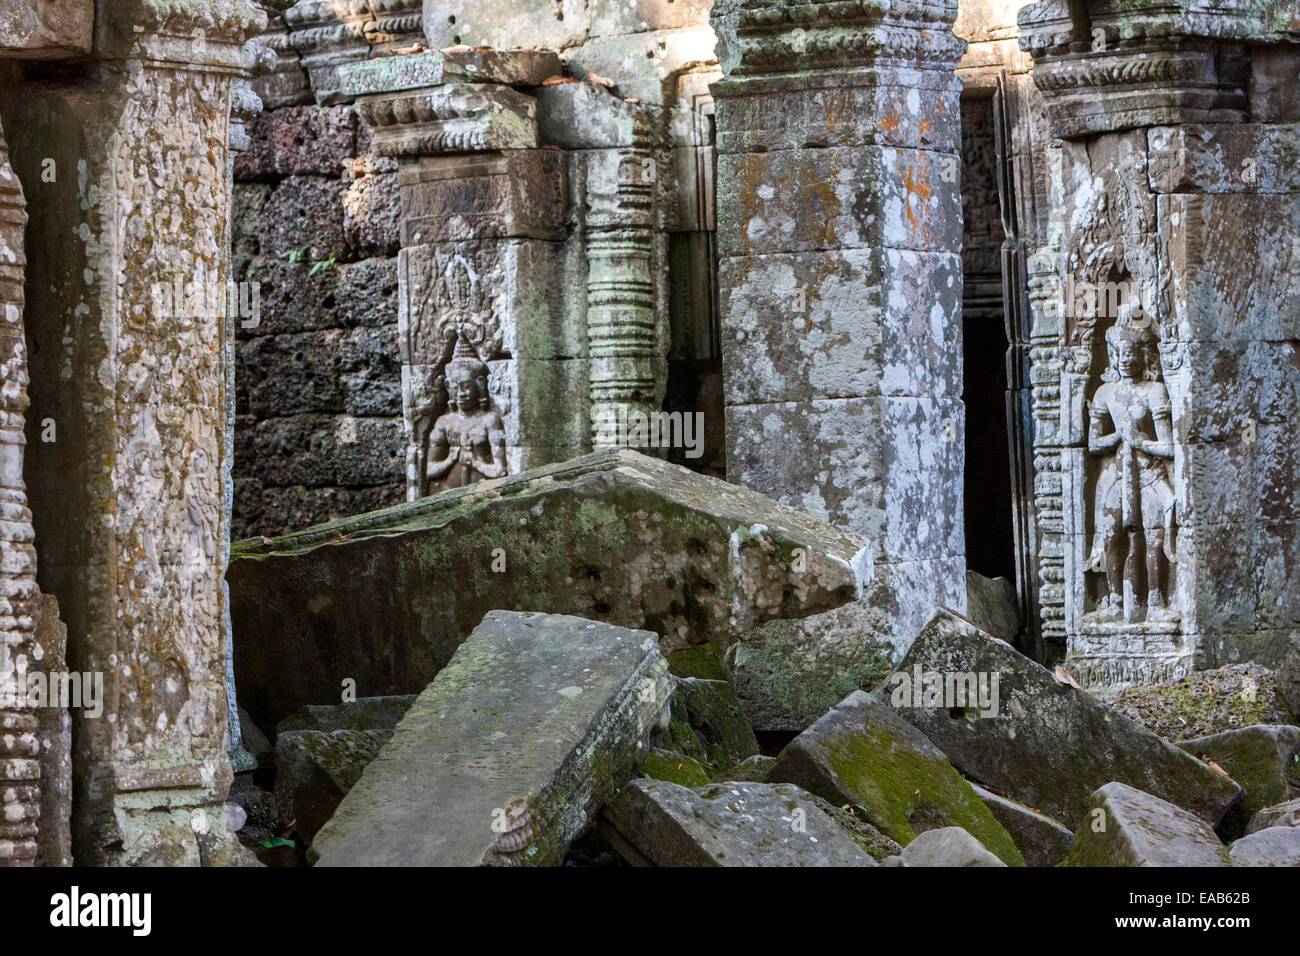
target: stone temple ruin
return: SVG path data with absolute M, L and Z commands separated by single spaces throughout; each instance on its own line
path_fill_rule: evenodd
M 532 863 L 850 865 L 951 863 L 1125 865 L 1164 859 L 1124 822 L 1158 817 L 1188 859 L 1241 864 L 1294 854 L 1300 835 L 1300 728 L 1300 479 L 1300 3 L 1290 0 L 407 0 L 4 0 L 0 20 L 0 865 Z M 1143 727 L 1141 695 L 1210 670 L 1238 686 L 1249 720 Z M 986 709 L 930 695 L 924 674 L 1000 676 Z M 848 771 L 830 757 L 889 738 L 909 759 Z M 924 813 L 871 796 L 872 772 L 933 796 Z M 1267 780 L 1230 764 L 1245 742 L 1280 756 Z M 461 824 L 456 832 L 408 836 L 432 800 Z M 717 783 L 752 807 L 768 837 L 738 827 Z M 1075 828 L 1098 807 L 1119 823 L 1114 844 Z M 815 851 L 779 824 L 796 809 L 821 838 Z M 1118 757 L 1081 757 L 1103 735 Z

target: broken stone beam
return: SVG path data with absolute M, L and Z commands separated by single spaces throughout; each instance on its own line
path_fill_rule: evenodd
M 417 692 L 435 676 L 486 612 L 503 607 L 571 614 L 656 631 L 665 654 L 692 645 L 733 640 L 766 619 L 806 615 L 856 600 L 871 569 L 865 540 L 746 489 L 626 450 L 609 450 L 320 526 L 271 541 L 249 540 L 234 545 L 229 579 L 241 703 L 261 726 L 270 726 L 307 704 L 337 700 L 341 681 L 354 678 L 358 694 L 368 696 Z M 279 664 L 288 658 L 297 663 L 287 671 Z
M 727 782 L 691 789 L 669 782 L 641 779 L 632 781 L 602 814 L 602 832 L 633 865 L 676 866 L 876 866 L 876 862 L 818 807 L 813 796 L 796 785 L 747 782 Z
M 591 823 L 597 810 L 624 785 L 648 750 L 650 730 L 666 718 L 671 686 L 656 634 L 568 616 L 492 610 L 398 724 L 393 736 L 316 836 L 308 857 L 319 866 L 392 866 L 559 865 L 571 841 Z
M 878 696 L 938 746 L 961 772 L 1077 829 L 1082 824 L 1094 790 L 1115 780 L 1176 804 L 1217 827 L 1242 797 L 1242 788 L 1225 776 L 1129 719 L 955 614 L 940 609 L 930 619 Z M 925 688 L 966 690 L 972 678 L 987 700 L 949 698 L 946 690 L 929 699 Z

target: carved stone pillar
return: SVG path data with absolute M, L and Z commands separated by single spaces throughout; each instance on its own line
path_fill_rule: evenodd
M 57 439 L 30 445 L 28 474 L 64 476 L 66 480 L 32 483 L 31 500 L 42 551 L 41 584 L 57 596 L 67 623 L 71 667 L 103 677 L 103 712 L 74 714 L 75 846 L 83 863 L 224 863 L 245 858 L 226 825 L 222 805 L 230 780 L 227 741 L 224 514 L 229 456 L 224 291 L 228 275 L 228 152 L 233 80 L 248 73 L 244 42 L 267 26 L 264 11 L 242 0 L 198 0 L 183 5 L 144 0 L 102 6 L 96 25 L 94 79 L 82 88 L 26 89 L 4 102 L 5 125 L 25 130 L 11 145 L 20 176 L 42 182 L 28 234 L 33 419 L 57 427 Z M 179 278 L 184 294 L 167 298 Z
M 966 44 L 951 33 L 957 2 L 879 5 L 836 2 L 781 3 L 776 0 L 720 0 L 712 11 L 725 79 L 714 85 L 718 135 L 718 229 L 729 480 L 750 486 L 871 538 L 878 586 L 886 588 L 890 631 L 901 646 L 910 641 L 934 606 L 965 607 L 961 326 L 960 85 L 953 72 Z
M 1163 679 L 1245 658 L 1275 664 L 1297 622 L 1300 501 L 1296 495 L 1294 425 L 1300 391 L 1294 342 L 1300 313 L 1299 252 L 1292 240 L 1300 217 L 1297 68 L 1293 33 L 1261 4 L 1208 15 L 1188 3 L 1120 13 L 1110 4 L 1087 2 L 1070 8 L 1063 1 L 1038 3 L 1020 11 L 1021 47 L 1035 55 L 1034 77 L 1062 146 L 1061 255 L 1054 271 L 1056 343 L 1044 353 L 1039 386 L 1045 399 L 1057 391 L 1064 627 L 1070 672 L 1084 685 L 1102 686 Z
M 573 323 L 567 191 L 567 159 L 564 151 L 540 148 L 536 99 L 527 92 L 562 70 L 556 55 L 542 52 L 466 50 L 393 57 L 343 69 L 344 92 L 359 97 L 357 111 L 373 132 L 377 152 L 400 160 L 402 250 L 399 255 L 399 334 L 403 368 L 403 402 L 407 436 L 408 496 L 413 499 L 454 486 L 574 456 L 583 450 L 587 432 L 585 335 Z M 457 401 L 457 382 L 464 380 L 466 393 Z
M 26 674 L 34 664 L 36 620 L 40 612 L 32 519 L 27 500 L 23 475 L 28 378 L 23 320 L 25 259 L 23 234 L 27 218 L 22 188 L 9 162 L 7 148 L 0 128 L 0 379 L 4 386 L 0 391 L 0 783 L 0 866 L 34 864 L 37 853 L 37 833 L 41 806 L 38 714 L 26 705 Z

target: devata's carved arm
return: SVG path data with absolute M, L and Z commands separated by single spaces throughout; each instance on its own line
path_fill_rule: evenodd
M 485 478 L 494 478 L 503 477 L 508 474 L 504 425 L 499 415 L 494 412 L 488 428 L 488 438 L 491 449 L 492 461 L 476 463 L 476 467 Z
M 1122 439 L 1122 435 L 1117 431 L 1103 432 L 1109 419 L 1113 428 L 1113 421 L 1106 409 L 1104 401 L 1098 401 L 1100 397 L 1100 389 L 1090 408 L 1089 420 L 1088 451 L 1094 455 L 1106 453 L 1115 447 Z
M 1141 449 L 1151 455 L 1172 459 L 1174 454 L 1171 407 L 1168 401 L 1152 403 L 1151 410 L 1157 436 L 1156 440 L 1146 440 L 1141 443 Z
M 451 449 L 445 428 L 440 425 L 435 427 L 433 434 L 430 439 L 430 446 L 432 462 L 427 467 L 427 477 L 437 480 L 442 479 L 456 463 L 459 458 L 459 449 Z

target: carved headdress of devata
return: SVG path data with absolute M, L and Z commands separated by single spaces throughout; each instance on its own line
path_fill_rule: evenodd
M 1102 376 L 1102 380 L 1109 382 L 1117 381 L 1120 376 L 1116 370 L 1118 345 L 1122 341 L 1130 341 L 1141 348 L 1143 359 L 1143 379 L 1147 381 L 1161 381 L 1162 375 L 1158 346 L 1159 341 L 1149 314 L 1139 306 L 1124 304 L 1117 308 L 1116 321 L 1105 333 L 1108 357 L 1108 366 Z
M 453 354 L 444 371 L 448 397 L 448 405 L 451 409 L 466 412 L 471 412 L 490 407 L 491 401 L 487 386 L 488 368 L 473 348 L 462 336 L 458 335 Z M 480 409 L 459 409 L 452 384 L 466 376 L 476 385 Z

